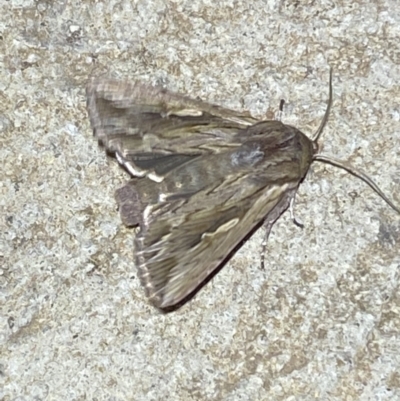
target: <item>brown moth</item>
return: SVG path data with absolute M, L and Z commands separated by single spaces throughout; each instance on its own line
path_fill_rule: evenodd
M 303 181 L 312 162 L 317 161 L 328 163 L 346 170 L 364 181 L 400 215 L 400 210 L 388 199 L 371 179 L 342 162 L 322 155 L 318 153 L 318 140 L 327 121 L 332 102 L 332 71 L 329 83 L 329 101 L 324 117 L 312 140 L 297 129 L 278 121 L 258 121 L 246 113 L 241 113 L 180 95 L 142 83 L 131 83 L 92 77 L 87 86 L 87 106 L 94 135 L 130 174 L 133 178 L 115 193 L 124 225 L 140 227 L 135 239 L 135 256 L 140 278 L 152 303 L 159 308 L 167 309 L 181 302 L 212 274 L 244 237 L 264 220 L 268 235 L 275 221 L 292 203 L 299 185 Z

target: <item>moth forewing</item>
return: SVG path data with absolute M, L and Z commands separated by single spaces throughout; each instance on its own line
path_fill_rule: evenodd
M 329 100 L 327 109 L 320 126 L 312 140 L 295 128 L 276 121 L 258 121 L 246 113 L 241 113 L 169 92 L 165 90 L 140 83 L 131 84 L 114 80 L 91 79 L 87 86 L 88 112 L 95 136 L 129 173 L 133 178 L 115 193 L 123 224 L 139 227 L 135 241 L 135 258 L 141 280 L 151 301 L 162 310 L 178 305 L 209 277 L 252 230 L 264 221 L 268 235 L 274 223 L 293 201 L 298 187 L 314 160 L 332 164 L 348 171 L 363 180 L 395 210 L 400 213 L 398 208 L 385 196 L 371 179 L 342 162 L 320 155 L 318 151 L 318 140 L 327 121 L 332 101 L 332 71 L 329 83 Z

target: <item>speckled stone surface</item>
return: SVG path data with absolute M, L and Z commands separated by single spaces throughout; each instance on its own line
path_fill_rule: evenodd
M 148 303 L 136 275 L 132 252 L 134 231 L 122 227 L 112 194 L 128 177 L 94 142 L 86 113 L 84 88 L 89 75 L 103 74 L 161 84 L 171 89 L 239 110 L 247 110 L 261 118 L 275 118 L 282 97 L 286 102 L 282 119 L 311 135 L 317 129 L 327 104 L 329 65 L 334 68 L 334 106 L 322 141 L 325 154 L 334 155 L 369 173 L 395 203 L 400 204 L 400 10 L 397 0 L 357 1 L 202 1 L 118 0 L 85 2 L 9 0 L 0 3 L 0 211 L 0 400 L 230 400 L 400 400 L 400 218 L 363 183 L 342 171 L 316 163 L 300 188 L 295 209 L 296 217 L 304 223 L 304 230 L 293 225 L 287 212 L 273 228 L 267 248 L 267 269 L 259 269 L 263 229 L 258 230 L 204 289 L 190 302 L 172 314 L 162 315 Z

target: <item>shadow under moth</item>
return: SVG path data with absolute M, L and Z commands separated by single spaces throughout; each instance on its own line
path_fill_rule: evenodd
M 135 241 L 135 257 L 141 281 L 151 302 L 160 309 L 169 309 L 181 303 L 209 277 L 252 230 L 264 221 L 267 238 L 274 223 L 287 208 L 292 206 L 296 192 L 313 161 L 325 162 L 343 169 L 364 181 L 390 206 L 400 215 L 400 210 L 389 200 L 369 177 L 338 160 L 319 154 L 318 140 L 328 119 L 332 101 L 332 70 L 329 82 L 329 99 L 326 112 L 320 125 L 312 140 L 297 129 L 278 121 L 259 121 L 249 115 L 193 99 L 142 83 L 133 83 L 101 78 L 91 78 L 86 88 L 88 113 L 95 136 L 109 154 L 113 155 L 133 178 L 115 193 L 122 221 L 126 226 L 138 226 Z

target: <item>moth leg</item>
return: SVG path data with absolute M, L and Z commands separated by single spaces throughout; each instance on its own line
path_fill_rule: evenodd
M 301 228 L 304 228 L 304 224 L 297 220 L 294 214 L 294 209 L 295 197 L 294 195 L 290 201 L 289 210 L 290 216 L 292 220 L 295 225 Z
M 275 120 L 280 121 L 281 123 L 283 115 L 283 110 L 285 102 L 285 100 L 281 98 L 279 106 L 279 110 L 275 113 Z
M 271 223 L 264 224 L 265 232 L 264 239 L 262 243 L 261 256 L 261 269 L 264 270 L 265 268 L 265 256 L 268 239 L 273 225 L 275 221 Z
M 289 190 L 284 194 L 282 198 L 274 208 L 270 212 L 266 217 L 264 222 L 265 234 L 264 240 L 262 244 L 261 259 L 261 269 L 264 269 L 265 263 L 265 256 L 267 243 L 272 227 L 283 212 L 287 210 L 291 206 L 294 199 L 297 187 Z

